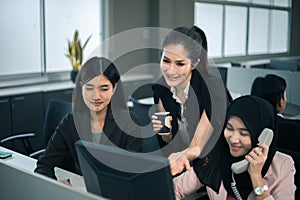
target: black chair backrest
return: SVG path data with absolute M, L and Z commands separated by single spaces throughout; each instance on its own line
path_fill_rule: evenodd
M 142 152 L 146 153 L 148 152 L 152 152 L 158 150 L 159 150 L 159 144 L 157 138 L 157 137 L 154 132 L 152 127 L 150 113 L 152 111 L 151 107 L 153 106 L 152 104 L 148 104 L 140 103 L 138 100 L 131 96 L 129 99 L 133 104 L 133 106 L 132 111 L 137 115 L 139 122 L 139 124 L 141 127 L 143 138 Z
M 146 98 L 154 96 L 153 95 L 152 87 L 153 83 L 144 83 L 146 84 L 142 84 L 134 90 L 130 96 L 136 99 L 141 99 Z
M 277 147 L 280 148 L 287 149 L 293 151 L 300 152 L 300 147 L 299 143 L 300 139 L 300 120 L 288 119 L 279 119 L 278 122 L 278 130 Z
M 222 79 L 225 86 L 227 85 L 227 80 L 228 68 L 226 67 L 218 67 L 218 69 Z
M 277 150 L 283 153 L 290 155 L 293 159 L 295 163 L 296 172 L 295 177 L 295 184 L 297 188 L 295 194 L 295 200 L 296 200 L 300 199 L 300 152 L 296 152 L 284 149 L 278 148 L 277 149 Z
M 141 126 L 145 126 L 149 124 L 151 120 L 150 116 L 149 115 L 149 109 L 150 109 L 152 105 L 151 104 L 147 104 L 141 103 L 136 99 L 134 97 L 130 97 L 129 99 L 133 104 L 133 112 L 135 112 L 137 116 Z
M 44 145 L 46 146 L 48 142 L 49 139 L 54 132 L 56 128 L 65 115 L 72 112 L 72 103 L 70 102 L 65 101 L 56 99 L 51 99 L 48 104 L 47 110 L 45 115 L 45 119 L 43 127 L 43 137 Z
M 231 64 L 232 67 L 237 67 L 240 68 L 238 67 L 243 68 L 243 66 L 241 62 L 236 61 L 232 61 Z

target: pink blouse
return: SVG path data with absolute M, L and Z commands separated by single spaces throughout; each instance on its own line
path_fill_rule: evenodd
M 270 195 L 264 200 L 282 200 L 280 199 L 289 200 L 294 200 L 296 187 L 294 183 L 295 168 L 293 159 L 288 155 L 280 152 L 276 152 L 272 162 L 264 178 L 266 184 L 269 188 Z M 174 184 L 174 188 L 176 199 L 181 199 L 192 193 L 196 192 L 199 188 L 204 186 L 199 180 L 192 167 L 192 169 L 173 179 Z M 215 200 L 226 200 L 227 196 L 227 192 L 222 182 L 218 193 L 217 193 L 207 186 L 207 192 L 210 199 Z M 249 200 L 255 200 L 255 195 L 252 191 L 247 198 Z

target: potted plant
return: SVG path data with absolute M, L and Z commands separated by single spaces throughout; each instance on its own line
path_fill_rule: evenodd
M 71 75 L 71 79 L 74 83 L 78 72 L 78 70 L 79 72 L 82 66 L 83 55 L 83 51 L 91 37 L 92 36 L 89 36 L 82 46 L 79 36 L 78 30 L 75 30 L 73 38 L 73 41 L 69 41 L 68 39 L 68 51 L 66 55 L 69 59 L 71 63 L 72 67 Z

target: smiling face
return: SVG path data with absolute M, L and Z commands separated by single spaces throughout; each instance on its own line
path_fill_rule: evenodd
M 108 106 L 114 93 L 116 87 L 114 88 L 112 84 L 107 77 L 103 75 L 99 75 L 90 80 L 86 83 L 84 84 L 82 88 L 83 96 L 84 101 L 86 105 L 90 110 L 90 111 L 101 112 L 106 112 Z
M 233 157 L 239 157 L 245 155 L 251 148 L 251 136 L 249 131 L 246 127 L 242 120 L 238 117 L 234 116 L 230 117 L 227 123 L 226 127 L 224 131 L 224 136 L 229 146 L 230 152 Z
M 169 45 L 164 48 L 162 56 L 160 65 L 161 67 L 161 71 L 168 85 L 172 87 L 176 87 L 178 89 L 182 89 L 182 90 L 186 87 L 189 82 L 191 78 L 191 74 L 193 69 L 193 66 L 190 59 L 188 57 L 188 52 L 184 49 L 182 45 Z

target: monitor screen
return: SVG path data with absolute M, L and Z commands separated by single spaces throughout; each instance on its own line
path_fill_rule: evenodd
M 120 199 L 124 200 L 128 199 L 132 200 L 163 199 L 175 199 L 174 194 L 172 178 L 170 171 L 168 159 L 157 155 L 130 152 L 119 148 L 106 145 L 97 144 L 81 140 L 76 143 L 76 148 L 80 165 L 87 191 L 110 199 L 116 200 Z

